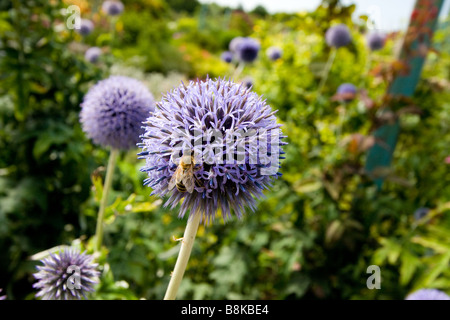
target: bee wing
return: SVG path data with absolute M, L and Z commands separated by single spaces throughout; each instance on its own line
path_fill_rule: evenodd
M 172 190 L 175 187 L 176 183 L 176 174 L 172 175 L 172 176 L 168 184 L 168 190 Z
M 174 174 L 172 176 L 168 184 L 168 190 L 172 190 L 178 182 L 180 180 L 178 179 L 180 172 L 180 167 L 178 167 Z
M 188 192 L 191 193 L 194 191 L 195 183 L 195 179 L 192 167 L 188 171 L 184 176 L 182 181 Z

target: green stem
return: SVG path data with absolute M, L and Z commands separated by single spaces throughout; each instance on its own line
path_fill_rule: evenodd
M 108 162 L 106 175 L 104 184 L 103 189 L 97 220 L 95 239 L 95 251 L 98 252 L 100 251 L 102 245 L 103 235 L 103 231 L 104 215 L 107 202 L 108 195 L 111 188 L 112 182 L 112 178 L 119 150 L 113 148 L 111 150 Z
M 363 73 L 362 72 L 363 77 L 361 80 L 361 87 L 366 87 L 365 82 L 366 82 L 368 78 L 367 76 L 370 70 L 370 68 L 372 64 L 372 52 L 370 51 L 366 59 L 366 64 L 365 62 Z
M 232 80 L 237 83 L 237 78 L 239 77 L 243 70 L 245 66 L 245 63 L 241 61 L 235 69 L 232 75 L 231 80 Z
M 112 50 L 115 46 L 116 36 L 116 28 L 117 18 L 114 16 L 110 18 L 111 43 L 110 45 Z
M 318 93 L 320 94 L 322 91 L 325 85 L 327 80 L 332 66 L 336 56 L 337 50 L 335 47 L 332 47 L 329 57 L 323 72 L 321 81 L 319 85 Z
M 189 217 L 183 238 L 179 254 L 166 292 L 163 300 L 175 300 L 182 279 L 190 256 L 197 232 L 200 221 L 202 215 L 200 211 L 197 211 L 193 217 Z

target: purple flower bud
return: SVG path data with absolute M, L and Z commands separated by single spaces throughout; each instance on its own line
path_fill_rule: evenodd
M 339 48 L 347 45 L 352 41 L 351 37 L 350 32 L 348 28 L 345 24 L 339 24 L 328 29 L 325 36 L 327 44 L 332 47 L 333 47 Z
M 141 146 L 143 150 L 139 155 L 146 160 L 146 166 L 140 170 L 149 174 L 143 183 L 153 188 L 152 195 L 169 196 L 165 206 L 174 207 L 182 201 L 179 217 L 183 217 L 189 209 L 191 215 L 200 212 L 205 223 L 215 219 L 216 213 L 220 210 L 224 219 L 230 218 L 232 210 L 239 219 L 243 214 L 246 206 L 255 209 L 256 199 L 263 195 L 263 190 L 271 186 L 271 181 L 281 175 L 278 171 L 283 152 L 281 146 L 285 144 L 282 140 L 283 136 L 276 121 L 275 112 L 255 93 L 241 84 L 237 84 L 223 79 L 191 82 L 187 86 L 183 84 L 165 95 L 145 123 L 146 131 L 142 138 Z M 182 168 L 181 175 L 176 173 L 178 168 Z M 186 158 L 192 166 L 186 167 Z
M 385 43 L 385 35 L 379 33 L 373 32 L 375 33 L 370 33 L 367 37 L 367 44 L 369 48 L 373 51 L 379 50 L 383 48 Z
M 280 59 L 282 55 L 282 50 L 278 47 L 273 46 L 268 48 L 266 53 L 270 60 L 274 61 Z
M 118 1 L 104 1 L 102 5 L 102 11 L 108 15 L 113 16 L 119 15 L 123 12 L 124 8 L 124 6 L 122 2 Z
M 349 83 L 343 83 L 338 87 L 334 100 L 342 100 L 347 102 L 352 101 L 355 97 L 357 93 L 357 89 L 353 84 Z
M 82 36 L 86 36 L 90 34 L 93 30 L 94 29 L 94 25 L 93 22 L 87 19 L 81 19 L 80 24 L 80 28 L 76 29 L 78 33 L 82 35 Z
M 243 39 L 239 41 L 237 45 L 237 55 L 239 59 L 240 60 L 247 63 L 251 63 L 252 62 L 257 58 L 260 47 L 259 43 L 254 39 L 250 38 L 241 38 Z
M 426 216 L 430 210 L 431 209 L 427 208 L 423 207 L 425 208 L 420 208 L 415 211 L 413 215 L 415 220 L 419 220 Z
M 102 53 L 102 50 L 98 47 L 92 47 L 85 51 L 85 60 L 92 63 L 96 63 Z
M 98 264 L 93 263 L 93 256 L 83 253 L 70 248 L 57 254 L 50 254 L 49 257 L 42 260 L 43 266 L 37 266 L 38 272 L 33 275 L 38 281 L 32 286 L 40 291 L 35 296 L 45 300 L 78 300 L 86 297 L 87 293 L 94 291 L 93 287 L 98 281 L 100 273 L 97 269 Z
M 249 89 L 253 87 L 254 81 L 253 83 L 253 78 L 249 77 L 245 77 L 242 81 L 242 83 L 245 87 Z
M 346 94 L 348 93 L 355 94 L 357 93 L 357 89 L 356 88 L 353 84 L 349 83 L 343 83 L 338 87 L 337 92 L 339 94 Z
M 405 300 L 450 300 L 450 296 L 445 293 L 445 292 L 435 289 L 421 289 L 417 291 L 408 295 Z
M 80 120 L 82 124 L 83 130 L 94 142 L 105 147 L 108 146 L 119 149 L 128 149 L 136 145 L 139 140 L 139 136 L 143 133 L 142 123 L 154 109 L 154 99 L 152 95 L 144 85 L 139 81 L 132 78 L 121 76 L 112 76 L 107 79 L 101 81 L 91 88 L 85 96 L 82 105 L 82 109 L 80 115 Z
M 233 54 L 231 52 L 227 51 L 226 51 L 221 54 L 221 59 L 226 62 L 229 63 L 233 60 Z

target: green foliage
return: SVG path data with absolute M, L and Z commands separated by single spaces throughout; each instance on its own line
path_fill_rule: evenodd
M 32 276 L 36 262 L 27 259 L 32 255 L 60 244 L 76 246 L 93 253 L 93 234 L 108 154 L 86 138 L 78 122 L 79 107 L 86 90 L 97 81 L 111 74 L 134 76 L 145 83 L 156 97 L 188 78 L 225 76 L 240 81 L 246 76 L 252 76 L 254 91 L 264 96 L 277 113 L 289 143 L 281 170 L 284 174 L 265 195 L 254 212 L 225 223 L 218 217 L 213 225 L 200 226 L 178 299 L 402 299 L 412 290 L 431 286 L 449 292 L 450 170 L 443 160 L 449 155 L 450 129 L 450 110 L 448 28 L 437 31 L 435 39 L 438 52 L 430 52 L 419 86 L 411 100 L 389 102 L 384 95 L 389 84 L 380 75 L 380 66 L 392 66 L 395 46 L 402 38 L 401 34 L 391 35 L 384 49 L 369 55 L 362 28 L 350 20 L 356 6 L 344 6 L 337 0 L 325 1 L 312 13 L 266 15 L 255 11 L 250 13 L 212 5 L 160 0 L 125 1 L 125 12 L 114 20 L 102 15 L 91 15 L 97 28 L 85 39 L 70 30 L 47 27 L 62 22 L 61 3 L 30 0 L 25 2 L 11 1 L 0 10 L 0 208 L 0 288 L 5 288 L 8 297 L 33 299 Z M 106 210 L 104 248 L 98 258 L 103 274 L 93 299 L 159 299 L 163 297 L 175 263 L 186 220 L 177 218 L 177 211 L 164 208 L 164 200 L 149 196 L 151 189 L 143 186 L 142 160 L 137 160 L 136 149 L 119 155 Z M 373 133 L 378 108 L 388 102 L 398 110 L 413 106 L 421 112 L 404 112 L 400 115 L 401 133 L 383 189 L 379 192 L 363 170 L 366 156 L 361 138 Z M 261 48 L 258 59 L 238 72 L 235 65 L 220 61 L 220 55 L 234 36 L 250 36 L 260 40 Z M 324 41 L 324 32 L 334 23 L 345 23 L 351 27 L 353 40 L 350 46 L 339 49 L 322 92 L 317 90 L 330 52 Z M 352 83 L 368 92 L 349 103 L 332 99 L 337 87 L 344 82 Z M 381 291 L 366 288 L 367 267 L 374 264 L 381 267 Z M 82 58 L 85 47 L 99 45 L 106 53 L 96 65 L 85 62 Z M 272 45 L 283 49 L 283 57 L 272 63 L 264 51 Z M 415 221 L 412 214 L 419 206 L 433 209 L 425 218 Z M 81 14 L 91 17 L 89 7 Z M 367 99 L 375 105 L 369 109 Z

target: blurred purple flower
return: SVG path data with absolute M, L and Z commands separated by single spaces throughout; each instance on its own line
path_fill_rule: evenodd
M 415 220 L 419 220 L 427 215 L 430 210 L 429 208 L 420 208 L 416 210 L 413 215 Z
M 347 45 L 352 41 L 349 29 L 345 24 L 339 24 L 328 29 L 325 36 L 327 44 L 332 47 L 333 47 L 339 48 Z
M 102 54 L 102 50 L 98 47 L 91 47 L 85 51 L 85 60 L 92 63 L 96 63 L 101 55 Z
M 146 123 L 146 131 L 142 138 L 140 159 L 146 159 L 146 166 L 140 170 L 148 173 L 148 178 L 143 181 L 153 189 L 151 195 L 170 196 L 165 205 L 173 208 L 182 201 L 179 217 L 183 217 L 189 209 L 192 216 L 199 210 L 205 223 L 214 220 L 216 213 L 220 210 L 225 220 L 230 217 L 233 209 L 235 215 L 240 218 L 247 207 L 255 210 L 256 198 L 263 196 L 262 191 L 270 186 L 273 179 L 281 175 L 278 171 L 280 155 L 284 153 L 280 146 L 284 145 L 279 124 L 277 124 L 275 114 L 262 98 L 243 86 L 223 79 L 191 82 L 187 86 L 183 85 L 166 94 L 158 104 L 153 115 L 149 117 Z M 179 166 L 179 158 L 182 154 L 194 157 L 195 168 L 194 172 L 195 186 L 191 192 L 181 192 L 175 188 L 169 191 L 168 184 Z M 235 146 L 244 143 L 246 148 Z
M 251 38 L 241 38 L 243 39 L 239 41 L 237 45 L 237 55 L 239 60 L 244 62 L 249 63 L 253 62 L 257 57 L 260 49 L 260 45 L 255 39 Z
M 94 291 L 93 287 L 98 281 L 100 273 L 97 269 L 98 264 L 93 263 L 93 256 L 83 253 L 81 253 L 77 250 L 70 248 L 57 254 L 50 254 L 49 257 L 42 260 L 43 266 L 37 266 L 38 273 L 33 274 L 37 281 L 32 287 L 39 290 L 36 296 L 44 300 L 78 300 L 82 298 L 86 298 L 87 293 Z
M 273 47 L 269 47 L 266 52 L 270 60 L 274 61 L 280 59 L 282 55 L 282 51 L 279 47 L 271 46 Z
M 333 97 L 332 100 L 338 100 L 347 102 L 351 101 L 355 98 L 357 93 L 357 89 L 353 84 L 349 83 L 342 83 L 338 88 L 336 93 Z
M 417 291 L 408 295 L 405 300 L 450 300 L 450 296 L 445 293 L 445 292 L 435 289 L 421 289 Z
M 241 83 L 248 89 L 251 89 L 253 86 L 254 85 L 253 78 L 252 78 L 248 76 L 244 78 Z
M 444 161 L 446 164 L 450 164 L 450 156 L 446 157 Z
M 76 29 L 76 30 L 80 35 L 85 36 L 89 35 L 93 30 L 94 29 L 94 25 L 92 21 L 87 19 L 81 19 L 80 24 L 80 28 Z
M 119 15 L 123 12 L 124 8 L 124 6 L 122 2 L 118 1 L 104 1 L 102 5 L 102 11 L 108 15 L 113 16 Z
M 85 96 L 82 105 L 82 109 L 80 115 L 80 120 L 82 124 L 83 130 L 94 142 L 105 147 L 108 146 L 119 149 L 128 149 L 136 145 L 139 140 L 139 136 L 144 132 L 142 128 L 142 123 L 154 109 L 154 98 L 147 88 L 139 81 L 132 78 L 121 76 L 112 76 L 107 79 L 101 81 L 91 88 Z
M 369 48 L 373 51 L 379 50 L 383 48 L 385 43 L 385 35 L 375 32 L 371 33 L 367 36 L 367 44 Z
M 236 37 L 232 39 L 229 44 L 229 49 L 231 52 L 236 54 L 238 51 L 238 47 L 240 43 L 244 38 L 242 37 Z
M 2 296 L 0 296 L 0 300 L 5 300 L 6 299 L 6 295 Z M 0 288 L 0 293 L 1 293 L 3 289 Z
M 233 55 L 230 51 L 226 51 L 221 54 L 221 59 L 226 62 L 229 63 L 233 60 Z

